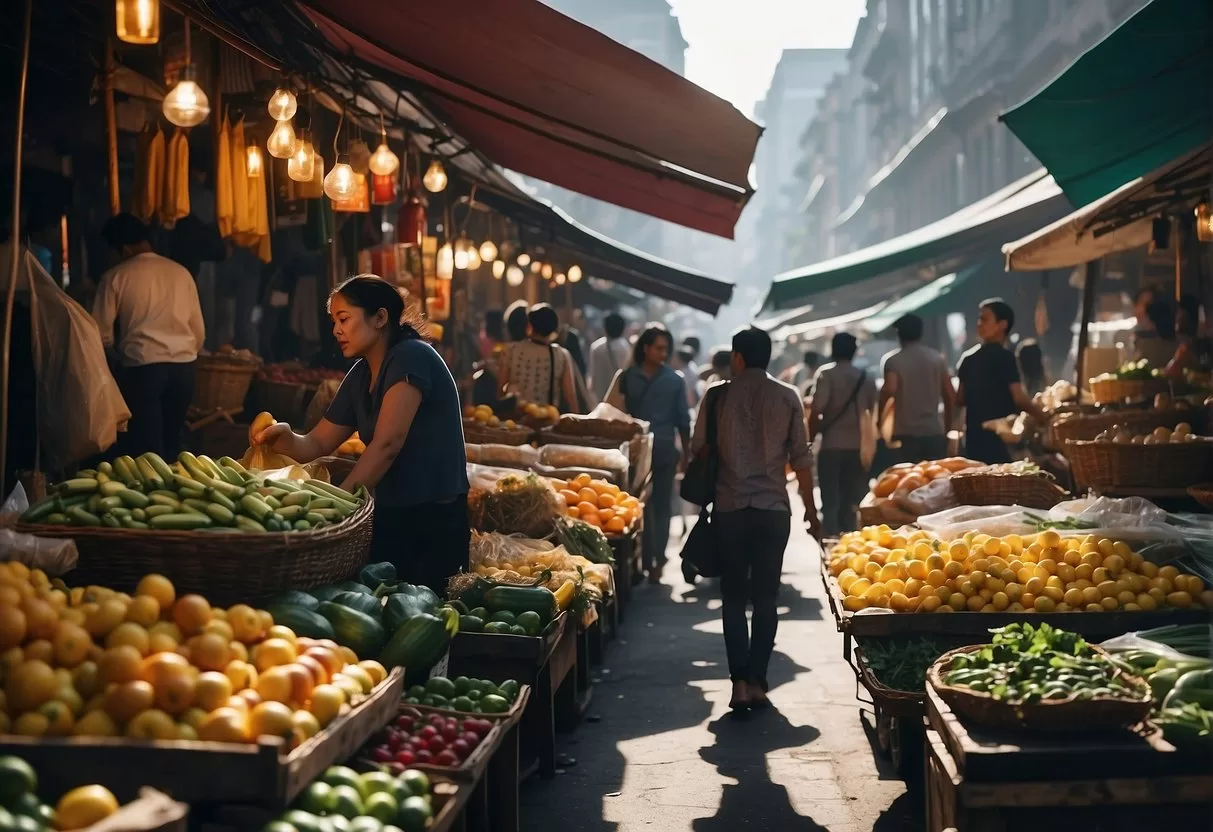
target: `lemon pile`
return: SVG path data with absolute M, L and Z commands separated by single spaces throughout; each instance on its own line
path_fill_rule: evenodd
M 251 742 L 263 735 L 283 737 L 292 748 L 312 736 L 388 675 L 378 662 L 360 661 L 349 649 L 328 641 L 299 637 L 287 627 L 275 625 L 269 613 L 240 603 L 223 610 L 196 593 L 180 596 L 166 577 L 151 573 L 140 580 L 133 596 L 104 587 L 72 588 L 36 569 L 11 561 L 0 566 L 0 732 L 32 736 L 126 736 L 143 739 L 197 739 L 226 742 Z
M 1034 535 L 995 537 L 974 532 L 947 543 L 921 530 L 893 530 L 883 524 L 848 533 L 830 550 L 829 568 L 842 590 L 844 609 L 855 612 L 872 606 L 907 612 L 1005 611 L 1009 612 L 1132 611 L 1200 606 L 1213 608 L 1213 595 L 1198 577 L 1181 573 L 1173 566 L 1157 566 L 1132 550 L 1125 542 L 1093 537 L 1063 537 L 1051 529 Z

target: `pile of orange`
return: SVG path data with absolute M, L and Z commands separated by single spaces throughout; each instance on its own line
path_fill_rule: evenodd
M 643 507 L 637 498 L 628 494 L 615 485 L 599 479 L 594 479 L 584 473 L 567 481 L 556 480 L 554 484 L 565 503 L 567 515 L 600 528 L 607 534 L 621 534 L 627 532 L 640 518 Z
M 224 609 L 193 593 L 178 597 L 172 582 L 160 575 L 146 575 L 130 595 L 104 587 L 70 588 L 40 571 L 12 561 L 0 566 L 0 732 L 32 736 L 126 736 L 143 739 L 198 739 L 228 742 L 251 742 L 263 735 L 283 737 L 291 748 L 308 739 L 387 676 L 384 667 L 330 641 L 303 638 L 275 623 L 269 613 L 241 603 Z

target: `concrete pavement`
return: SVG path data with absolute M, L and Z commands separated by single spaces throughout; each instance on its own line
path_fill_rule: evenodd
M 909 794 L 885 762 L 877 763 L 855 699 L 855 676 L 841 657 L 841 640 L 825 603 L 816 545 L 795 523 L 785 562 L 778 637 L 769 676 L 774 709 L 739 721 L 728 716 L 729 684 L 721 626 L 719 591 L 709 582 L 693 587 L 683 583 L 674 554 L 660 586 L 638 586 L 619 639 L 609 647 L 595 690 L 591 718 L 563 740 L 562 751 L 576 761 L 550 782 L 532 780 L 522 788 L 522 829 L 531 830 L 714 832 L 739 829 L 910 832 L 923 828 L 920 797 Z

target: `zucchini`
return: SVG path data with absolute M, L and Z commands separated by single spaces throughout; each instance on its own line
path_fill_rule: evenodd
M 307 507 L 312 499 L 311 492 L 300 491 L 296 492 L 290 492 L 280 499 L 283 507 L 296 506 Z
M 149 524 L 152 528 L 168 530 L 195 530 L 213 525 L 212 520 L 206 515 L 193 512 L 187 513 L 178 513 L 160 514 L 150 518 Z
M 340 642 L 334 627 L 328 619 L 314 610 L 302 605 L 285 604 L 268 604 L 265 608 L 271 615 L 275 624 L 280 624 L 289 628 L 299 636 L 318 639 L 330 639 Z
M 125 505 L 131 508 L 147 508 L 151 503 L 150 498 L 146 495 L 129 488 L 125 488 L 117 492 L 116 496 L 120 498 Z
M 60 505 L 57 498 L 53 496 L 48 496 L 28 508 L 21 516 L 21 521 L 27 523 L 39 523 L 60 508 Z
M 157 490 L 164 489 L 166 484 L 160 477 L 156 471 L 146 459 L 141 457 L 135 460 L 136 470 L 147 489 L 152 490 Z
M 257 497 L 253 495 L 243 495 L 239 501 L 241 508 L 244 512 L 258 521 L 264 523 L 270 515 L 272 511 L 270 507 Z
M 173 474 L 172 470 L 164 460 L 157 454 L 153 452 L 147 452 L 140 457 L 148 462 L 148 463 L 164 483 L 169 484 L 173 482 Z
M 99 526 L 101 522 L 99 517 L 80 506 L 72 506 L 66 510 L 66 514 L 73 523 L 77 525 L 92 526 Z
M 556 616 L 557 606 L 555 595 L 545 587 L 526 587 L 498 585 L 486 592 L 483 599 L 484 606 L 492 612 L 507 611 L 516 614 L 532 610 L 538 614 L 545 625 Z
M 386 634 L 381 624 L 372 617 L 364 613 L 330 601 L 324 601 L 317 607 L 317 612 L 329 621 L 333 628 L 335 635 L 334 639 L 338 644 L 348 647 L 360 657 L 378 655 L 386 640 Z
M 117 496 L 122 491 L 126 489 L 126 485 L 116 478 L 100 484 L 99 491 L 103 497 Z
M 69 479 L 61 483 L 58 490 L 60 494 L 66 495 L 89 494 L 97 491 L 101 484 L 93 477 L 79 477 L 77 478 Z
M 423 613 L 408 620 L 395 631 L 390 640 L 379 655 L 380 662 L 387 668 L 399 666 L 407 667 L 410 676 L 417 674 L 424 676 L 445 654 L 458 627 L 458 615 L 453 609 L 439 611 L 439 615 Z
M 206 506 L 205 512 L 212 520 L 221 525 L 228 526 L 234 525 L 235 517 L 232 511 L 223 506 L 216 503 L 211 503 Z
M 247 469 L 239 462 L 229 456 L 222 456 L 218 461 L 221 466 L 233 470 L 243 476 L 249 475 Z
M 266 533 L 267 529 L 261 524 L 254 520 L 243 515 L 235 515 L 235 523 L 237 528 L 243 531 L 257 533 Z

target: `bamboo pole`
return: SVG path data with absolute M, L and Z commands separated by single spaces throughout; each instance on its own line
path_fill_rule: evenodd
M 112 39 L 107 38 L 104 48 L 104 108 L 107 144 L 107 166 L 108 190 L 111 216 L 118 214 L 121 210 L 119 176 L 118 145 L 114 91 L 116 66 L 115 64 Z
M 1078 339 L 1076 361 L 1076 385 L 1081 391 L 1087 381 L 1084 367 L 1085 359 L 1089 344 L 1089 325 L 1093 316 L 1096 290 L 1096 286 L 1103 264 L 1100 259 L 1088 262 L 1084 279 L 1081 313 L 1080 329 Z
M 9 275 L 5 304 L 2 351 L 0 370 L 0 493 L 7 493 L 7 445 L 9 436 L 8 425 L 11 352 L 11 333 L 15 296 L 15 291 L 21 259 L 22 247 L 20 237 L 21 226 L 20 217 L 25 103 L 28 83 L 32 18 L 32 0 L 25 0 L 22 55 L 17 102 L 15 132 Z

